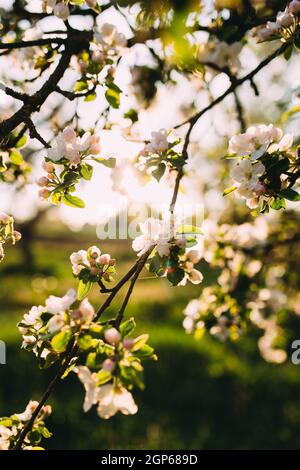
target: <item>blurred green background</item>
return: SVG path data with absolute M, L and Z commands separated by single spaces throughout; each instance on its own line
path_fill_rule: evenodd
M 82 410 L 84 391 L 75 374 L 71 374 L 57 387 L 49 402 L 53 407 L 53 413 L 48 422 L 49 429 L 55 431 L 52 439 L 44 442 L 46 449 L 274 449 L 300 448 L 300 404 L 300 368 L 288 361 L 283 365 L 268 364 L 261 357 L 257 349 L 257 332 L 251 331 L 236 344 L 223 344 L 206 336 L 198 342 L 185 334 L 182 325 L 182 311 L 190 298 L 198 296 L 203 288 L 211 280 L 206 272 L 204 285 L 173 288 L 163 279 L 147 279 L 147 272 L 138 283 L 126 314 L 136 318 L 139 331 L 149 331 L 152 344 L 156 349 L 160 361 L 145 363 L 145 390 L 134 394 L 139 407 L 138 415 L 127 417 L 119 414 L 108 421 L 99 420 L 95 408 L 85 415 Z M 127 242 L 97 242 L 92 228 L 74 234 L 58 223 L 46 225 L 42 220 L 35 229 L 35 238 L 28 244 L 7 248 L 5 261 L 0 267 L 0 338 L 7 343 L 7 365 L 0 367 L 0 416 L 22 411 L 30 398 L 38 400 L 55 370 L 40 371 L 32 354 L 20 349 L 21 338 L 15 325 L 32 305 L 43 304 L 49 294 L 63 295 L 69 287 L 76 287 L 76 280 L 72 278 L 69 256 L 73 251 L 95 244 L 118 259 L 118 274 L 122 275 L 133 262 L 132 253 Z M 91 300 L 96 308 L 102 302 L 96 289 L 92 293 Z M 121 299 L 117 299 L 110 312 L 119 305 Z

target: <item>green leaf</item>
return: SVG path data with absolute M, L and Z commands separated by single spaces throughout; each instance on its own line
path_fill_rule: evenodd
M 62 196 L 62 202 L 69 206 L 77 208 L 84 208 L 85 206 L 85 204 L 83 200 L 78 197 L 70 195 L 68 193 Z
M 300 201 L 300 194 L 298 193 L 294 190 L 290 188 L 286 188 L 288 189 L 282 189 L 284 190 L 280 191 L 280 195 L 287 199 L 291 201 Z
M 78 81 L 75 85 L 73 91 L 75 92 L 79 92 L 84 91 L 88 89 L 88 83 L 85 81 Z
M 228 187 L 225 191 L 224 189 L 223 196 L 225 196 L 231 193 L 237 189 L 237 186 L 233 186 L 229 188 Z
M 130 108 L 125 114 L 124 112 L 124 117 L 125 119 L 129 119 L 134 123 L 138 121 L 138 111 L 136 109 Z
M 17 148 L 21 148 L 25 146 L 27 141 L 27 139 L 26 135 L 23 135 L 17 142 L 15 147 Z
M 97 385 L 99 386 L 104 384 L 111 380 L 112 376 L 111 373 L 102 369 L 97 374 Z
M 134 345 L 131 350 L 133 352 L 137 351 L 143 347 L 147 342 L 149 338 L 149 335 L 147 334 L 142 334 L 134 340 Z
M 79 300 L 83 300 L 88 294 L 91 288 L 92 284 L 91 282 L 84 282 L 81 280 L 80 279 L 77 291 L 77 299 Z
M 279 209 L 287 207 L 286 206 L 285 199 L 281 197 L 276 197 L 278 196 L 274 197 L 271 203 L 270 202 L 270 207 L 275 210 L 279 210 Z
M 152 176 L 159 182 L 162 177 L 164 174 L 166 169 L 166 165 L 164 163 L 160 163 L 156 169 L 152 171 Z
M 141 359 L 145 359 L 150 358 L 156 359 L 157 358 L 155 354 L 154 353 L 154 349 L 150 346 L 146 344 L 144 346 L 134 353 L 135 356 Z
M 114 168 L 116 165 L 116 158 L 114 157 L 105 158 L 101 157 L 93 157 L 93 160 L 109 168 Z
M 84 101 L 89 102 L 90 102 L 94 101 L 97 97 L 96 91 L 95 93 L 94 91 L 93 93 L 86 94 L 88 95 L 86 96 Z
M 82 164 L 81 168 L 80 169 L 80 173 L 82 177 L 86 180 L 91 180 L 93 173 L 93 167 L 90 165 L 86 163 L 87 164 Z
M 284 53 L 284 57 L 287 61 L 291 58 L 293 50 L 293 43 L 291 43 L 288 47 Z
M 106 98 L 108 102 L 114 109 L 118 109 L 120 105 L 120 92 L 118 88 L 119 87 L 111 86 L 114 84 L 110 84 L 109 88 L 106 90 L 105 95 Z
M 16 165 L 21 165 L 24 161 L 22 156 L 20 152 L 14 149 L 9 152 L 9 157 L 13 164 L 14 163 Z
M 124 322 L 120 325 L 120 330 L 122 337 L 125 337 L 131 334 L 134 330 L 136 326 L 135 320 L 132 316 L 130 319 Z
M 83 350 L 88 350 L 92 345 L 92 343 L 93 339 L 91 335 L 85 335 L 79 337 L 77 342 L 80 349 Z
M 65 351 L 72 336 L 72 332 L 70 331 L 61 331 L 52 338 L 51 343 L 52 347 L 56 352 L 61 353 Z

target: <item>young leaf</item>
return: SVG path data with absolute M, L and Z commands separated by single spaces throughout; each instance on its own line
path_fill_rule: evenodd
M 86 180 L 91 180 L 93 173 L 93 167 L 90 165 L 86 163 L 81 166 L 80 171 L 81 176 Z
M 118 109 L 120 105 L 120 92 L 118 88 L 119 87 L 115 87 L 110 84 L 109 88 L 106 90 L 105 95 L 106 98 L 108 102 L 113 108 Z
M 99 386 L 104 384 L 111 380 L 112 376 L 110 372 L 102 369 L 97 374 L 97 385 Z
M 62 196 L 62 203 L 63 201 L 66 205 L 77 208 L 84 208 L 85 206 L 85 204 L 83 200 L 75 196 L 72 196 L 68 193 Z
M 77 296 L 78 300 L 83 300 L 88 294 L 92 286 L 92 283 L 88 281 L 89 282 L 84 282 L 81 280 L 80 279 L 77 291 Z
M 159 182 L 162 177 L 163 176 L 165 172 L 166 166 L 164 163 L 160 163 L 156 169 L 152 171 L 152 176 Z
M 10 160 L 16 165 L 21 165 L 24 161 L 22 156 L 20 152 L 14 149 L 10 151 L 9 156 Z
M 223 196 L 227 196 L 227 194 L 229 194 L 236 190 L 237 188 L 237 186 L 230 186 L 232 187 L 224 190 L 226 191 L 223 191 Z
M 102 164 L 107 167 L 110 168 L 114 168 L 116 164 L 116 158 L 114 157 L 105 158 L 101 157 L 93 157 L 93 160 L 97 162 L 98 163 Z
M 61 353 L 65 351 L 70 340 L 72 336 L 72 332 L 70 331 L 61 331 L 52 338 L 51 343 L 52 347 L 56 352 Z
M 136 324 L 134 318 L 130 318 L 130 319 L 122 323 L 120 327 L 120 330 L 122 337 L 125 337 L 131 334 L 135 328 L 136 326 Z
M 300 194 L 298 193 L 294 190 L 290 188 L 285 188 L 287 189 L 283 189 L 280 193 L 280 195 L 287 199 L 291 201 L 300 201 Z

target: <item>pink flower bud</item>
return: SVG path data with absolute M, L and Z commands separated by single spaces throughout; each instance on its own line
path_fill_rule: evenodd
M 98 261 L 98 263 L 102 265 L 106 265 L 109 264 L 110 260 L 110 255 L 108 254 L 104 254 L 100 256 L 97 261 Z
M 125 338 L 123 341 L 123 345 L 125 349 L 131 350 L 133 348 L 134 344 L 134 343 L 133 339 L 129 338 Z
M 119 331 L 115 328 L 108 328 L 104 333 L 104 337 L 106 342 L 112 345 L 117 345 L 121 339 L 121 335 Z
M 91 8 L 95 8 L 97 5 L 97 0 L 86 0 L 86 4 Z
M 45 200 L 49 198 L 51 194 L 51 191 L 47 190 L 49 189 L 43 188 L 38 192 L 38 194 L 41 199 L 45 199 Z
M 4 224 L 5 225 L 13 221 L 13 218 L 8 215 L 4 213 L 0 213 L 0 223 Z
M 43 176 L 41 177 L 36 180 L 36 184 L 41 187 L 45 187 L 48 186 L 49 181 L 47 177 Z
M 42 165 L 42 168 L 48 173 L 53 173 L 55 169 L 55 167 L 53 163 L 52 162 L 48 162 L 44 161 Z
M 291 13 L 296 14 L 300 12 L 300 1 L 298 0 L 294 0 L 289 4 L 288 9 L 288 11 Z
M 107 358 L 102 364 L 102 369 L 108 372 L 113 372 L 115 368 L 115 362 L 111 359 Z
M 22 237 L 21 233 L 18 231 L 14 230 L 13 232 L 13 236 L 16 242 L 20 240 Z
M 48 416 L 51 415 L 52 411 L 52 407 L 49 405 L 44 405 L 42 409 L 43 414 Z
M 97 267 L 91 267 L 90 270 L 91 275 L 96 276 L 98 275 L 99 271 Z
M 65 4 L 63 3 L 59 3 L 54 7 L 53 11 L 54 15 L 63 20 L 64 22 L 69 17 L 70 13 L 69 7 Z
M 105 55 L 102 51 L 98 50 L 94 50 L 92 54 L 92 61 L 93 61 L 98 64 L 102 65 L 105 61 L 106 56 Z

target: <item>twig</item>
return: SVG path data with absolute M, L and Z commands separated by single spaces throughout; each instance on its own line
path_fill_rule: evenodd
M 13 450 L 20 450 L 25 439 L 27 434 L 31 429 L 43 406 L 46 402 L 52 391 L 63 375 L 68 367 L 71 359 L 74 355 L 76 351 L 76 346 L 74 346 L 74 340 L 71 340 L 64 356 L 64 360 L 56 374 L 48 386 L 39 403 L 37 407 L 34 411 L 31 418 L 26 425 L 22 431 L 16 444 Z

